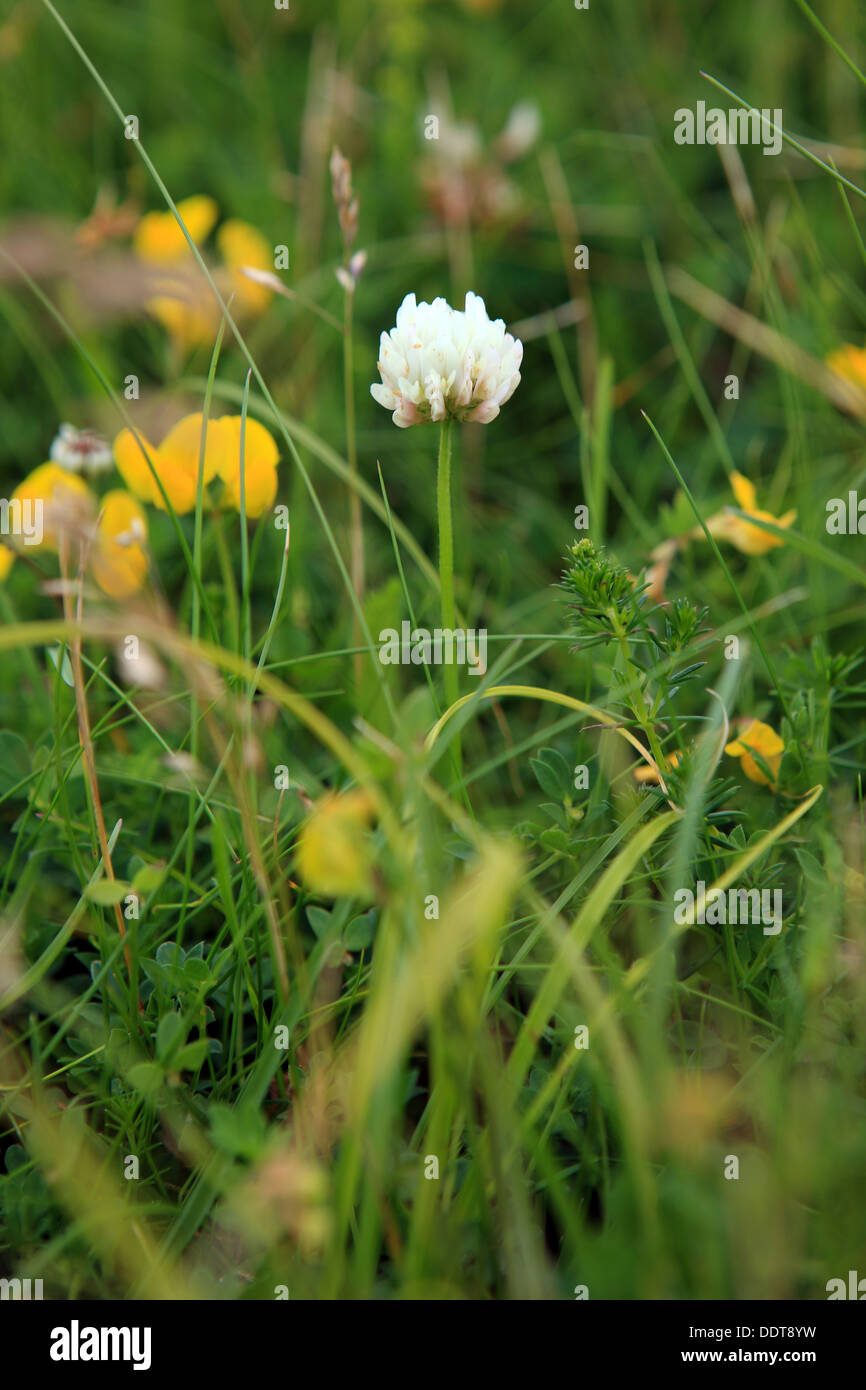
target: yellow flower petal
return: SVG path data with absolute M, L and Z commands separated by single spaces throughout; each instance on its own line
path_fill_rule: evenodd
M 259 422 L 247 416 L 244 439 L 244 488 L 246 512 L 249 517 L 256 518 L 273 503 L 277 489 L 277 465 L 279 458 L 278 446 L 269 431 Z M 220 442 L 223 450 L 220 456 L 219 470 L 225 484 L 224 502 L 240 511 L 241 496 L 240 473 L 241 416 L 229 416 L 222 419 L 224 429 Z
M 136 496 L 145 501 L 153 502 L 155 486 L 145 453 L 156 468 L 158 451 L 139 431 L 137 435 L 127 428 L 120 431 L 113 442 L 113 452 L 116 465 L 126 485 Z
M 784 544 L 781 538 L 748 523 L 739 518 L 733 518 L 734 525 L 730 539 L 742 552 L 751 555 L 760 555 Z M 790 526 L 796 515 L 796 511 L 788 512 L 785 517 L 780 519 L 763 510 L 752 509 L 751 516 L 777 526 Z
M 163 457 L 161 449 L 158 453 L 156 466 L 164 489 L 174 511 L 179 515 L 187 513 L 195 506 L 197 494 L 197 479 L 170 458 Z M 156 508 L 160 510 L 168 510 L 160 492 L 155 487 L 153 501 Z
M 245 469 L 244 490 L 244 505 L 247 518 L 255 519 L 272 506 L 277 494 L 278 480 L 276 468 L 260 465 L 253 470 Z M 222 500 L 240 513 L 241 509 L 240 470 L 236 479 L 226 485 Z
M 227 219 L 219 229 L 216 240 L 222 258 L 231 274 L 232 285 L 236 299 L 244 310 L 252 314 L 263 312 L 271 301 L 272 294 L 267 288 L 251 280 L 241 272 L 241 267 L 245 266 L 273 272 L 273 250 L 265 239 L 256 229 L 239 219 Z
M 125 429 L 116 438 L 113 446 L 115 461 L 129 490 L 142 500 L 150 502 L 160 510 L 167 510 L 162 495 L 153 478 L 142 450 L 143 444 L 176 513 L 183 514 L 195 505 L 197 489 L 197 457 L 195 474 L 155 447 L 141 435 L 141 445 L 132 431 Z
M 633 770 L 633 775 L 636 781 L 642 784 L 659 784 L 660 780 L 658 772 L 656 768 L 646 763 L 643 763 Z M 676 749 L 668 757 L 662 770 L 664 772 L 671 768 L 675 768 L 681 762 L 681 753 Z
M 714 537 L 725 540 L 747 555 L 761 555 L 784 544 L 783 539 L 726 510 L 707 519 L 707 528 Z M 796 518 L 796 510 L 787 511 L 781 518 L 755 506 L 756 493 L 753 484 L 741 474 L 733 472 L 730 479 L 738 507 L 755 518 L 782 528 L 788 528 Z
M 209 346 L 214 342 L 219 326 L 219 310 L 209 290 L 203 283 L 198 292 L 194 293 L 186 286 L 175 295 L 167 293 L 155 297 L 147 302 L 147 309 L 163 326 L 181 351 L 189 351 L 198 346 Z
M 54 463 L 48 462 L 36 468 L 13 492 L 12 499 L 41 501 L 43 505 L 43 535 L 41 544 L 51 549 L 57 548 L 59 534 L 65 529 L 75 530 L 82 524 L 93 507 L 93 497 L 84 480 Z
M 748 778 L 759 785 L 774 786 L 785 745 L 780 736 L 769 725 L 753 719 L 740 736 L 725 746 L 725 752 L 732 756 L 742 758 L 743 771 Z M 773 774 L 772 780 L 766 776 L 765 772 L 752 755 L 755 751 Z
M 731 486 L 740 509 L 744 511 L 753 512 L 756 501 L 756 490 L 753 484 L 740 473 L 735 471 L 730 476 Z
M 133 238 L 133 248 L 140 258 L 154 264 L 173 264 L 190 254 L 189 246 L 181 228 L 171 211 L 161 212 L 149 212 L 141 218 Z M 192 239 L 198 247 L 204 241 L 218 218 L 218 206 L 211 197 L 197 195 L 186 199 L 177 204 L 178 212 Z
M 159 453 L 162 460 L 168 459 L 186 472 L 197 484 L 203 417 L 202 413 L 195 413 L 184 417 L 174 425 L 160 445 Z M 207 427 L 203 475 L 205 485 L 217 474 L 225 447 L 222 441 L 224 430 L 222 420 L 209 418 Z
M 356 790 L 341 795 L 328 794 L 319 801 L 302 828 L 297 847 L 297 866 L 304 883 L 312 892 L 329 897 L 349 896 L 370 897 L 372 890 L 372 851 L 367 832 L 373 813 L 372 801 L 366 792 Z
M 140 589 L 144 582 L 148 566 L 148 559 L 145 547 L 148 533 L 145 513 L 136 499 L 127 492 L 117 489 L 106 494 L 102 500 L 101 511 L 91 558 L 91 570 L 96 581 L 105 592 L 114 598 L 125 598 Z
M 852 344 L 844 344 L 829 354 L 825 359 L 827 367 L 853 384 L 866 390 L 866 348 L 858 347 Z

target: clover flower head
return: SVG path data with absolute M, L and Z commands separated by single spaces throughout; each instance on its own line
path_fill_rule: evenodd
M 523 344 L 506 331 L 503 320 L 490 320 L 483 299 L 469 291 L 466 296 L 464 310 L 455 310 L 442 298 L 417 304 L 415 294 L 406 295 L 397 313 L 395 329 L 381 335 L 378 367 L 382 381 L 371 386 L 373 398 L 392 413 L 393 422 L 401 427 L 438 422 L 448 418 L 484 424 L 494 420 L 519 383 Z
M 50 460 L 70 472 L 96 474 L 110 470 L 114 464 L 110 443 L 95 431 L 88 429 L 79 430 L 70 424 L 62 423 L 50 449 Z

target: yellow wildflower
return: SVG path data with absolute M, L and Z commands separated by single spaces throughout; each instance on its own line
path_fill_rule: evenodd
M 784 543 L 782 539 L 750 523 L 726 510 L 708 519 L 707 528 L 714 537 L 726 540 L 746 555 L 760 555 Z M 784 528 L 790 527 L 797 515 L 796 510 L 789 511 L 779 518 L 755 507 L 756 491 L 754 485 L 740 473 L 731 473 L 731 484 L 739 509 L 757 519 Z
M 370 897 L 372 892 L 372 850 L 367 833 L 373 814 L 372 800 L 366 791 L 354 790 L 341 795 L 328 793 L 316 804 L 301 831 L 297 847 L 297 864 L 299 872 L 309 890 L 326 897 Z
M 209 287 L 194 264 L 189 244 L 173 213 L 167 212 L 148 212 L 141 218 L 133 238 L 133 247 L 137 255 L 148 264 L 162 268 L 168 273 L 156 282 L 157 293 L 147 302 L 148 311 L 166 328 L 178 348 L 187 350 L 214 340 L 220 322 L 220 310 Z M 196 246 L 200 247 L 211 231 L 219 215 L 219 208 L 213 199 L 203 195 L 197 195 L 178 202 L 178 212 Z
M 151 503 L 161 510 L 166 509 L 162 495 L 152 475 L 147 460 L 148 456 L 157 473 L 174 511 L 182 515 L 194 508 L 197 492 L 197 458 L 195 470 L 189 468 L 189 460 L 185 451 L 180 451 L 178 460 L 154 446 L 141 434 L 136 435 L 131 429 L 124 429 L 116 436 L 113 447 L 115 462 L 129 490 L 140 499 Z
M 866 348 L 846 343 L 826 356 L 826 366 L 852 384 L 866 390 Z
M 197 412 L 186 416 L 176 423 L 165 437 L 159 449 L 160 459 L 167 459 L 197 482 L 203 422 L 203 413 Z M 226 418 L 208 418 L 203 466 L 203 480 L 206 485 L 217 475 L 225 446 L 222 441 L 226 423 Z
M 841 408 L 858 417 L 866 416 L 866 348 L 846 343 L 827 355 L 825 360 L 827 368 L 842 382 L 843 392 L 837 392 L 831 397 Z
M 10 501 L 41 503 L 41 538 L 25 542 L 35 548 L 59 549 L 61 538 L 85 541 L 89 554 L 89 566 L 99 586 L 114 597 L 126 597 L 143 585 L 148 563 L 146 552 L 147 526 L 143 511 L 135 499 L 123 490 L 109 491 L 99 504 L 83 480 L 56 463 L 48 462 L 36 468 L 16 489 Z M 0 550 L 0 580 L 5 578 L 14 560 L 14 551 L 4 546 Z M 92 524 L 98 505 L 100 509 L 95 531 Z M 77 549 L 69 562 L 77 564 Z
M 239 219 L 228 219 L 220 226 L 216 239 L 224 263 L 231 277 L 231 285 L 235 295 L 235 301 L 246 313 L 257 314 L 266 310 L 272 298 L 272 292 L 242 273 L 242 267 L 248 266 L 254 269 L 273 271 L 273 257 L 271 248 L 264 238 L 256 229 Z
M 743 770 L 748 779 L 760 785 L 771 786 L 774 790 L 784 748 L 783 740 L 769 725 L 753 719 L 740 736 L 725 746 L 725 753 L 735 757 L 741 757 Z M 767 775 L 751 753 L 757 753 L 772 774 L 772 780 Z
M 633 770 L 633 775 L 636 781 L 643 784 L 660 784 L 659 772 L 657 768 L 646 763 L 642 763 Z M 675 749 L 664 762 L 663 772 L 678 766 L 681 760 L 681 753 Z
M 141 260 L 160 271 L 146 309 L 165 327 L 177 347 L 184 350 L 212 343 L 218 330 L 221 310 L 212 290 L 194 262 L 189 244 L 172 212 L 149 212 L 142 217 L 133 236 L 133 248 Z M 272 266 L 271 248 L 258 231 L 240 219 L 228 219 L 220 226 L 216 239 L 224 265 L 213 272 L 223 295 L 233 294 L 241 313 L 256 314 L 264 311 L 272 296 L 270 291 L 246 277 L 240 267 L 269 270 Z M 195 245 L 200 248 L 211 232 L 220 213 L 217 205 L 211 197 L 196 195 L 180 202 L 177 209 Z
M 58 548 L 59 537 L 64 531 L 78 536 L 93 510 L 92 494 L 83 480 L 55 463 L 47 462 L 34 469 L 14 491 L 10 500 L 10 513 L 17 503 L 41 504 L 41 537 L 26 539 L 23 543 L 29 549 L 47 548 L 53 550 Z M 0 546 L 0 583 L 6 578 L 14 562 L 15 549 L 8 541 Z M 36 512 L 30 512 L 30 521 L 36 522 Z
M 158 448 L 128 429 L 122 430 L 113 443 L 115 460 L 127 486 L 137 497 L 164 510 L 164 502 L 147 464 L 144 451 L 149 455 L 175 511 L 182 515 L 195 507 L 201 442 L 202 414 L 184 416 L 168 433 Z M 257 421 L 248 417 L 246 421 L 244 459 L 246 510 L 248 517 L 255 518 L 273 504 L 277 489 L 278 448 L 269 431 Z M 225 416 L 208 421 L 203 471 L 204 486 L 219 476 L 224 483 L 223 502 L 240 511 L 240 458 L 241 416 Z
M 103 498 L 90 564 L 93 575 L 100 587 L 113 598 L 124 598 L 140 589 L 144 582 L 148 566 L 148 559 L 145 547 L 148 533 L 145 514 L 138 502 L 128 492 L 119 489 L 108 492 Z
M 133 249 L 141 259 L 155 265 L 176 265 L 190 255 L 188 242 L 172 212 L 147 212 L 141 219 L 133 237 Z M 219 215 L 218 206 L 212 198 L 202 195 L 197 195 L 183 200 L 177 204 L 178 212 L 194 243 L 199 246 L 206 240 Z
M 247 517 L 255 518 L 273 504 L 277 489 L 277 464 L 279 457 L 278 447 L 270 433 L 262 424 L 248 416 L 245 423 L 244 438 L 244 500 Z M 221 424 L 219 473 L 225 484 L 223 501 L 237 510 L 241 510 L 240 452 L 242 416 L 231 416 L 222 418 Z
M 147 306 L 149 311 L 166 330 L 178 349 L 182 351 L 189 351 L 198 346 L 209 346 L 215 341 L 220 321 L 220 310 L 206 282 L 197 283 L 188 278 L 181 280 L 161 282 L 162 293 L 149 300 Z

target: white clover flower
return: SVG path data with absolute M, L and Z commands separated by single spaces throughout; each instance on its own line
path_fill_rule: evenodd
M 50 451 L 50 460 L 68 471 L 77 473 L 83 471 L 94 474 L 110 470 L 114 465 L 110 443 L 96 432 L 90 429 L 78 430 L 70 424 L 64 422 L 52 443 Z
M 415 294 L 406 295 L 397 313 L 395 329 L 381 335 L 378 367 L 383 384 L 372 384 L 370 393 L 379 404 L 392 411 L 393 422 L 401 427 L 438 422 L 448 417 L 484 424 L 493 420 L 518 386 L 524 345 L 506 332 L 503 320 L 490 321 L 482 298 L 469 291 L 465 300 L 465 311 L 455 310 L 442 298 L 416 304 Z

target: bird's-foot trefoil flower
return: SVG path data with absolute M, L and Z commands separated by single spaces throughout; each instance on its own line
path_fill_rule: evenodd
M 296 856 L 297 869 L 309 891 L 327 897 L 351 896 L 369 899 L 372 895 L 374 854 L 369 829 L 374 813 L 373 803 L 368 793 L 361 789 L 353 789 L 341 794 L 327 793 L 315 804 L 299 835 Z
M 681 753 L 675 749 L 666 759 L 663 769 L 647 763 L 642 763 L 633 769 L 633 775 L 637 783 L 661 785 L 661 771 L 666 772 L 671 769 L 677 767 L 681 760 Z
M 186 236 L 172 212 L 148 212 L 141 218 L 133 237 L 133 250 L 153 275 L 153 292 L 147 302 L 148 311 L 165 327 L 176 348 L 183 351 L 214 343 L 221 316 L 219 303 L 194 257 Z M 224 299 L 233 296 L 235 311 L 245 318 L 263 313 L 273 296 L 270 288 L 242 273 L 248 268 L 258 273 L 273 268 L 270 245 L 256 229 L 240 219 L 226 219 L 215 235 L 221 263 L 213 268 L 212 277 Z M 178 213 L 196 248 L 200 252 L 220 216 L 216 201 L 206 196 L 194 196 L 177 203 Z
M 783 539 L 753 524 L 729 510 L 725 510 L 707 519 L 707 529 L 714 538 L 725 540 L 746 555 L 761 555 L 784 544 Z M 731 484 L 739 509 L 754 518 L 785 529 L 791 526 L 797 515 L 796 510 L 791 510 L 779 517 L 756 507 L 756 490 L 752 482 L 736 471 L 731 474 Z M 703 537 L 703 528 L 696 528 L 691 534 L 696 537 Z
M 741 758 L 743 771 L 748 779 L 760 785 L 770 786 L 774 791 L 785 746 L 780 736 L 767 724 L 754 719 L 749 721 L 739 736 L 725 746 L 725 752 L 731 756 Z
M 25 542 L 29 549 L 57 551 L 62 537 L 74 538 L 82 536 L 92 515 L 92 494 L 84 481 L 74 473 L 70 473 L 57 463 L 47 461 L 32 471 L 15 489 L 10 500 L 12 509 L 17 505 L 28 508 L 28 514 L 35 515 L 37 508 L 40 521 L 39 534 Z M 6 543 L 0 549 L 0 580 L 5 579 L 12 567 L 19 542 L 19 537 L 9 536 Z
M 14 491 L 13 500 L 40 506 L 41 534 L 32 548 L 65 553 L 67 565 L 76 565 L 78 555 L 84 555 L 88 573 L 109 597 L 124 598 L 140 589 L 144 582 L 148 567 L 146 518 L 137 500 L 123 489 L 112 490 L 99 501 L 80 477 L 54 462 L 48 462 L 36 468 Z M 0 551 L 0 580 L 5 579 L 14 560 L 14 551 L 4 546 Z
M 120 432 L 114 442 L 114 458 L 126 485 L 139 498 L 163 510 L 166 502 L 148 464 L 149 459 L 175 512 L 182 515 L 196 506 L 203 417 L 200 412 L 185 417 L 175 424 L 157 448 L 142 435 L 127 428 Z M 241 511 L 241 416 L 225 416 L 208 420 L 202 468 L 203 488 L 219 477 L 223 484 L 220 503 Z M 257 421 L 247 416 L 243 449 L 245 510 L 248 517 L 256 518 L 273 503 L 277 489 L 278 448 L 269 431 Z
M 115 598 L 125 598 L 138 591 L 144 583 L 148 567 L 147 541 L 148 535 L 146 516 L 139 502 L 127 492 L 121 489 L 109 491 L 101 500 L 99 517 L 90 556 L 89 570 L 104 592 Z
M 825 362 L 827 367 L 849 387 L 854 389 L 849 394 L 850 398 L 841 402 L 842 406 L 852 414 L 860 416 L 866 415 L 866 347 L 860 347 L 846 342 L 826 356 Z

